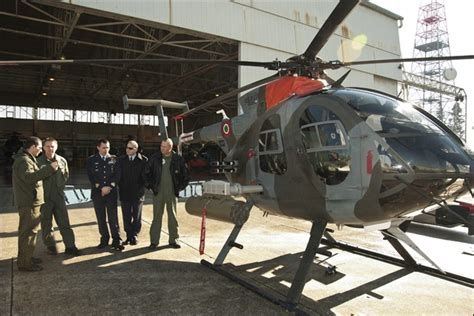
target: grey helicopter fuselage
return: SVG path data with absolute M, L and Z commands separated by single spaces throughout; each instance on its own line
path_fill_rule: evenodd
M 295 95 L 267 109 L 263 88 L 258 88 L 241 97 L 239 101 L 244 113 L 194 132 L 194 141 L 214 141 L 227 153 L 225 160 L 238 166 L 233 173 L 225 173 L 229 182 L 244 185 L 262 185 L 263 192 L 244 195 L 263 211 L 288 217 L 312 220 L 323 218 L 329 222 L 339 224 L 368 225 L 385 222 L 424 207 L 449 189 L 451 194 L 459 194 L 467 190 L 467 186 L 459 184 L 455 179 L 469 179 L 473 177 L 472 160 L 462 142 L 440 122 L 407 103 L 383 94 L 361 89 L 337 88 L 317 91 L 305 96 Z

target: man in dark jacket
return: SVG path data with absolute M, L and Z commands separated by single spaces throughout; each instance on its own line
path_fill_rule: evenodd
M 12 179 L 15 204 L 18 210 L 20 219 L 19 224 L 18 247 L 18 259 L 17 263 L 19 271 L 39 271 L 43 268 L 39 265 L 40 259 L 32 257 L 35 249 L 37 232 L 40 221 L 40 209 L 44 202 L 44 197 L 42 180 L 55 172 L 58 168 L 58 162 L 52 162 L 39 168 L 36 158 L 42 151 L 42 141 L 37 137 L 29 137 L 25 143 L 24 149 L 18 152 L 14 157 L 14 162 L 12 172 Z
M 176 199 L 181 191 L 188 185 L 189 179 L 189 173 L 181 156 L 172 151 L 173 143 L 171 139 L 167 139 L 161 142 L 160 151 L 152 156 L 146 167 L 145 173 L 147 181 L 147 187 L 151 189 L 154 193 L 153 202 L 153 220 L 150 229 L 150 237 L 151 243 L 149 247 L 150 251 L 156 249 L 159 243 L 164 207 L 166 206 L 168 218 L 169 244 L 174 248 L 180 248 L 179 242 L 178 225 L 176 214 Z
M 117 212 L 117 200 L 116 177 L 117 161 L 116 156 L 109 154 L 110 144 L 108 140 L 104 139 L 99 139 L 97 146 L 98 153 L 87 158 L 87 172 L 89 180 L 91 184 L 91 198 L 93 201 L 95 211 L 101 237 L 100 242 L 97 248 L 100 249 L 104 248 L 108 245 L 111 234 L 112 236 L 112 249 L 120 251 L 124 249 L 121 243 L 120 233 Z M 110 228 L 110 234 L 107 225 L 107 221 Z
M 136 245 L 138 241 L 137 236 L 141 229 L 141 223 L 142 209 L 145 191 L 145 180 L 144 176 L 145 166 L 148 160 L 145 156 L 141 155 L 138 151 L 138 142 L 131 140 L 127 143 L 126 154 L 119 157 L 118 162 L 118 168 L 117 175 L 119 191 L 119 197 L 121 204 L 124 227 L 128 238 L 122 244 Z

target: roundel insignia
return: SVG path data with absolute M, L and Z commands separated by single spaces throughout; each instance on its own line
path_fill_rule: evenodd
M 226 138 L 232 136 L 232 126 L 231 121 L 230 119 L 226 119 L 222 121 L 221 126 L 221 133 L 224 138 Z

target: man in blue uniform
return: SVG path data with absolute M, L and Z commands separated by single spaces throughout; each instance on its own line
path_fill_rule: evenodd
M 87 163 L 87 172 L 89 180 L 91 184 L 91 194 L 98 223 L 99 231 L 101 237 L 100 242 L 97 248 L 101 249 L 107 246 L 112 235 L 112 249 L 120 251 L 124 249 L 121 242 L 117 213 L 116 163 L 117 161 L 116 156 L 109 154 L 110 144 L 108 140 L 104 139 L 99 139 L 97 145 L 98 153 L 88 158 Z M 110 235 L 107 225 L 107 220 L 110 228 Z

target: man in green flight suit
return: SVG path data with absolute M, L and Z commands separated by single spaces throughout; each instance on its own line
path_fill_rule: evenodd
M 43 147 L 43 155 L 37 159 L 39 166 L 48 165 L 52 162 L 57 160 L 59 168 L 55 173 L 43 180 L 44 194 L 45 203 L 41 208 L 41 221 L 42 239 L 44 244 L 47 248 L 48 253 L 54 255 L 58 254 L 56 243 L 53 232 L 53 215 L 57 224 L 65 246 L 65 253 L 71 255 L 76 256 L 81 255 L 75 244 L 75 237 L 70 225 L 65 199 L 64 191 L 66 182 L 69 177 L 69 173 L 67 160 L 56 153 L 58 147 L 58 143 L 56 139 L 49 137 L 44 140 Z
M 37 164 L 36 157 L 42 152 L 42 141 L 37 137 L 28 137 L 23 148 L 13 157 L 14 161 L 12 169 L 12 179 L 15 204 L 18 210 L 19 214 L 18 257 L 17 263 L 19 271 L 41 271 L 42 267 L 38 264 L 42 261 L 38 258 L 32 258 L 36 244 L 36 236 L 40 222 L 40 208 L 44 201 L 42 179 L 48 177 L 58 169 L 58 162 L 53 162 L 40 168 Z
M 150 239 L 151 243 L 148 249 L 153 250 L 157 249 L 159 242 L 163 216 L 165 205 L 168 217 L 169 245 L 173 248 L 180 248 L 177 217 L 176 200 L 181 190 L 185 189 L 189 181 L 189 172 L 185 164 L 184 159 L 173 151 L 173 141 L 169 138 L 162 141 L 160 147 L 160 151 L 154 154 L 145 167 L 146 186 L 153 191 L 153 220 L 150 229 Z

